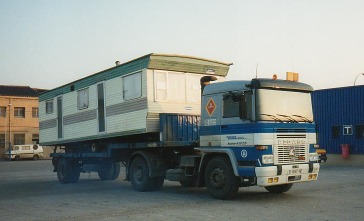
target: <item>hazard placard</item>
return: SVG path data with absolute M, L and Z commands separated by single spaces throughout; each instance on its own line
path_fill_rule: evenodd
M 206 110 L 210 117 L 212 116 L 216 108 L 216 104 L 213 99 L 214 98 L 210 98 L 210 99 L 207 103 L 205 109 L 206 107 Z

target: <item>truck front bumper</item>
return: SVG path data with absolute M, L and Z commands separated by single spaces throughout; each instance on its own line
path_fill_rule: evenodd
M 290 183 L 305 182 L 317 180 L 320 167 L 319 163 L 315 163 L 311 164 L 302 164 L 284 165 L 278 166 L 256 167 L 255 170 L 257 181 L 257 186 L 268 186 L 286 184 Z

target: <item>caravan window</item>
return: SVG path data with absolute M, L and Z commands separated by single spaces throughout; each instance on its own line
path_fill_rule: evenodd
M 50 114 L 53 113 L 53 100 L 48 100 L 50 101 L 46 101 L 46 114 Z
M 142 96 L 142 73 L 140 72 L 133 74 L 123 77 L 123 97 L 125 101 L 134 99 L 139 98 Z
M 155 99 L 155 101 L 164 101 L 183 102 L 196 103 L 200 101 L 201 91 L 199 83 L 200 83 L 200 76 L 189 74 L 174 72 L 159 71 L 155 71 L 154 74 Z
M 79 90 L 78 93 L 78 108 L 79 110 L 88 108 L 89 104 L 89 95 L 88 88 L 84 88 L 86 89 Z

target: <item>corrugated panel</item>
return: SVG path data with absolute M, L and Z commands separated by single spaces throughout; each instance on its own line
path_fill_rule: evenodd
M 364 86 L 354 86 L 356 87 L 351 87 L 328 89 L 315 91 L 312 96 L 314 116 L 317 125 L 318 137 L 318 142 L 320 146 L 326 149 L 328 153 L 341 153 L 341 144 L 348 144 L 351 146 L 350 153 L 355 154 L 364 154 L 364 138 L 356 138 L 356 134 L 357 132 L 355 127 L 359 125 L 364 125 Z M 343 135 L 343 125 L 351 125 L 353 130 L 352 135 Z M 335 139 L 332 134 L 332 126 L 339 126 L 340 129 L 339 138 Z
M 160 114 L 160 130 L 162 134 L 162 141 L 168 141 L 166 142 L 172 141 L 181 142 L 179 141 L 188 142 L 193 142 L 199 140 L 199 132 L 200 116 L 196 115 L 189 115 L 169 114 Z

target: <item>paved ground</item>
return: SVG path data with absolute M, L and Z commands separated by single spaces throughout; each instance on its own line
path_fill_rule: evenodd
M 323 165 L 318 182 L 302 184 L 296 184 L 288 193 L 281 195 L 270 194 L 260 187 L 241 188 L 235 200 L 226 201 L 217 200 L 210 197 L 204 188 L 195 188 L 187 189 L 174 182 L 166 182 L 161 191 L 141 193 L 133 191 L 129 182 L 123 181 L 124 175 L 114 181 L 100 181 L 95 173 L 90 174 L 81 174 L 80 183 L 63 185 L 57 182 L 56 175 L 52 170 L 50 160 L 40 160 L 42 161 L 0 162 L 0 220 L 156 220 L 310 220 L 364 220 L 364 167 L 339 167 Z

